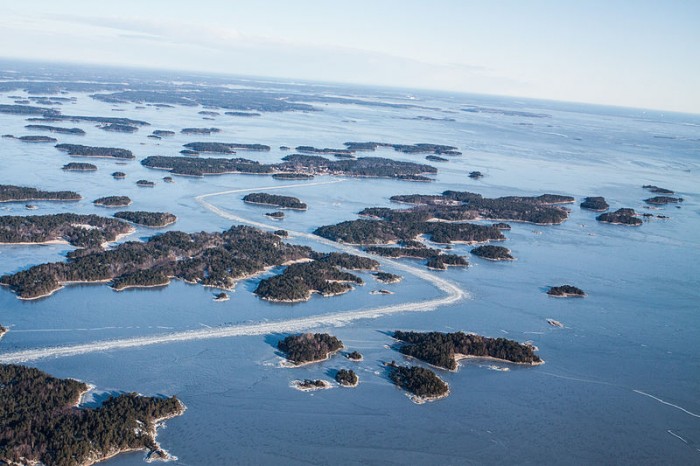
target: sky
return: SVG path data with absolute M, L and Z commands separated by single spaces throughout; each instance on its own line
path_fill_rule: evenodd
M 421 0 L 239 0 L 137 0 L 104 1 L 0 0 L 0 58 L 99 64 L 220 73 L 526 97 L 695 113 L 700 113 L 700 0 Z

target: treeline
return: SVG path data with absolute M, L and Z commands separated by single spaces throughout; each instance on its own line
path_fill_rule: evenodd
M 71 191 L 44 191 L 31 187 L 26 187 L 10 185 L 0 185 L 0 202 L 19 202 L 47 200 L 66 201 L 77 201 L 82 198 L 78 193 Z
M 74 246 L 89 248 L 99 248 L 102 243 L 114 240 L 117 235 L 126 233 L 131 229 L 127 224 L 118 220 L 94 215 L 84 215 L 67 213 L 49 215 L 31 216 L 0 216 L 0 243 L 40 243 L 53 240 L 62 239 Z
M 58 379 L 36 369 L 17 365 L 0 365 L 0 444 L 0 463 L 29 464 L 39 463 L 54 466 L 75 466 L 92 464 L 117 451 L 133 449 L 141 449 L 158 452 L 158 448 L 153 433 L 158 419 L 182 414 L 184 406 L 177 398 L 145 397 L 132 392 L 107 399 L 99 408 L 74 408 L 82 392 L 88 389 L 87 384 L 71 379 Z
M 97 166 L 93 164 L 88 163 L 70 162 L 72 163 L 65 164 L 62 168 L 62 170 L 71 171 L 97 171 Z
M 454 355 L 458 354 L 479 357 L 490 357 L 505 360 L 510 362 L 528 364 L 537 364 L 542 361 L 535 353 L 531 346 L 521 344 L 515 341 L 502 338 L 491 338 L 473 334 L 466 334 L 462 332 L 451 333 L 431 332 L 406 332 L 396 330 L 392 336 L 404 343 L 398 348 L 401 353 L 421 360 L 438 367 L 453 370 L 458 366 Z
M 278 349 L 283 352 L 288 360 L 295 364 L 300 364 L 325 360 L 332 354 L 343 348 L 343 342 L 334 336 L 324 333 L 306 333 L 302 334 L 289 336 L 278 342 Z
M 335 374 L 335 379 L 340 385 L 347 386 L 356 386 L 359 381 L 357 374 L 353 370 L 341 369 Z
M 144 270 L 138 270 L 135 272 L 122 275 L 112 280 L 112 288 L 117 291 L 132 287 L 146 287 L 167 285 L 170 281 L 169 277 L 161 270 L 155 270 L 148 269 Z
M 116 218 L 128 221 L 135 224 L 150 227 L 163 227 L 172 224 L 178 219 L 174 214 L 166 212 L 131 211 L 121 211 L 112 215 Z
M 140 270 L 151 270 L 165 276 L 224 289 L 231 289 L 236 281 L 264 270 L 269 267 L 309 257 L 312 253 L 310 248 L 283 243 L 279 236 L 249 227 L 235 226 L 222 233 L 195 233 L 189 234 L 175 231 L 153 236 L 145 242 L 134 241 L 123 243 L 110 250 L 80 249 L 69 253 L 69 261 L 37 265 L 16 273 L 0 277 L 0 284 L 8 286 L 22 298 L 32 298 L 45 295 L 59 289 L 65 282 L 90 282 L 107 281 L 130 275 L 129 282 L 132 286 L 152 284 L 149 275 L 132 275 Z M 106 219 L 118 223 L 123 227 L 128 225 L 115 219 Z M 144 282 L 138 283 L 137 278 L 144 278 Z
M 507 261 L 514 260 L 514 258 L 511 254 L 511 251 L 507 248 L 501 246 L 489 245 L 483 245 L 472 249 L 470 253 L 482 258 L 495 261 Z
M 126 149 L 106 147 L 99 147 L 71 144 L 59 144 L 55 146 L 59 150 L 67 152 L 70 156 L 100 157 L 104 157 L 122 159 L 134 159 L 135 157 L 131 151 Z
M 222 132 L 219 128 L 215 128 L 213 127 L 211 128 L 183 128 L 180 132 L 183 134 L 203 134 L 207 135 L 209 134 Z
M 277 195 L 261 192 L 259 193 L 250 193 L 243 197 L 243 201 L 249 203 L 268 205 L 283 208 L 299 210 L 307 210 L 307 204 L 300 201 L 298 198 L 289 196 Z
M 435 374 L 432 370 L 416 366 L 400 366 L 393 362 L 388 365 L 389 371 L 389 378 L 394 384 L 420 398 L 426 399 L 445 396 L 448 392 L 449 388 L 447 384 Z

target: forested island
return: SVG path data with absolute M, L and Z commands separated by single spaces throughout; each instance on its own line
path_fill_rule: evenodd
M 683 202 L 683 198 L 678 197 L 664 196 L 657 196 L 643 200 L 648 204 L 655 205 L 662 205 L 673 204 Z
M 342 386 L 349 387 L 356 387 L 359 382 L 359 378 L 353 370 L 341 369 L 335 374 L 335 381 Z
M 307 180 L 315 178 L 313 175 L 301 173 L 277 173 L 272 175 L 272 179 L 285 180 Z
M 78 201 L 82 198 L 78 193 L 71 191 L 44 191 L 31 187 L 26 187 L 11 185 L 0 185 L 0 202 L 15 202 L 38 201 Z
M 302 380 L 296 380 L 292 382 L 292 386 L 298 390 L 303 391 L 313 391 L 331 388 L 331 385 L 327 382 L 323 380 L 319 379 L 306 379 Z
M 347 354 L 346 357 L 349 360 L 358 362 L 363 360 L 363 355 L 356 351 L 352 351 L 352 352 Z
M 105 131 L 125 133 L 133 133 L 139 130 L 139 127 L 125 124 L 113 123 L 102 125 L 97 127 Z
M 218 128 L 212 128 L 214 127 L 210 128 L 183 128 L 180 132 L 183 134 L 190 135 L 194 134 L 201 135 L 208 135 L 214 133 L 218 133 L 222 131 Z
M 225 112 L 224 114 L 229 116 L 248 117 L 258 117 L 262 115 L 260 113 L 252 112 L 235 112 L 231 111 L 229 112 Z
M 155 186 L 155 182 L 148 180 L 141 179 L 136 182 L 136 185 L 140 187 L 153 187 Z
M 429 155 L 425 157 L 427 159 L 425 160 L 436 162 L 447 162 L 450 160 L 449 159 L 442 157 L 434 155 Z
M 122 179 L 126 178 L 126 174 L 123 172 L 116 171 L 118 172 L 112 172 L 111 176 L 116 179 Z
M 344 155 L 351 156 L 355 151 L 346 149 L 322 148 L 317 148 L 310 146 L 296 146 L 295 150 L 302 153 L 318 154 L 331 155 Z
M 298 198 L 289 196 L 277 195 L 262 192 L 258 193 L 250 193 L 243 197 L 243 202 L 268 206 L 273 206 L 281 208 L 297 210 L 307 210 L 307 204 L 301 202 Z
M 638 214 L 631 208 L 621 208 L 616 211 L 604 213 L 596 217 L 596 220 L 603 223 L 617 224 L 631 226 L 638 226 L 642 224 L 642 220 L 638 218 Z
M 361 285 L 365 282 L 358 276 L 340 269 L 359 270 L 375 270 L 379 267 L 379 263 L 371 259 L 344 253 L 331 253 L 325 254 L 315 253 L 311 255 L 314 260 L 289 265 L 281 274 L 260 281 L 254 293 L 263 299 L 276 302 L 301 302 L 309 300 L 314 292 L 326 297 L 339 295 L 353 290 L 352 284 Z
M 175 132 L 174 131 L 166 130 L 156 130 L 152 131 L 152 135 L 154 135 L 160 137 L 167 137 L 174 136 Z
M 128 196 L 106 196 L 94 200 L 93 203 L 94 205 L 108 207 L 125 207 L 131 205 L 132 201 Z
M 62 168 L 62 170 L 69 171 L 97 171 L 97 166 L 93 164 L 88 163 L 70 162 L 72 163 L 65 164 Z
M 570 285 L 563 285 L 551 287 L 547 292 L 548 296 L 559 297 L 584 297 L 586 296 L 585 292 L 581 289 L 577 287 Z
M 139 225 L 154 228 L 158 228 L 167 226 L 176 222 L 177 218 L 176 216 L 170 213 L 166 212 L 131 211 L 122 211 L 114 214 L 113 217 Z
M 104 460 L 122 452 L 141 450 L 148 451 L 148 458 L 169 458 L 168 453 L 161 449 L 156 440 L 156 426 L 160 421 L 184 414 L 185 405 L 175 397 L 145 397 L 132 392 L 111 397 L 96 408 L 77 407 L 81 397 L 89 388 L 85 383 L 70 379 L 58 379 L 36 369 L 17 365 L 0 365 L 0 464 L 41 464 L 61 466 L 87 466 Z
M 0 216 L 0 243 L 26 243 L 37 244 L 61 240 L 78 247 L 93 248 L 99 248 L 103 243 L 115 240 L 120 235 L 126 234 L 132 231 L 132 227 L 125 223 L 118 220 L 94 215 L 84 215 L 68 213 L 34 216 Z
M 503 338 L 492 338 L 460 332 L 451 333 L 433 332 L 407 332 L 398 330 L 393 333 L 393 337 L 401 342 L 397 349 L 402 353 L 441 368 L 452 370 L 457 370 L 457 361 L 462 358 L 491 358 L 519 364 L 537 365 L 543 362 L 535 353 L 531 346 Z
M 194 142 L 192 143 L 188 143 L 183 146 L 186 148 L 198 152 L 207 152 L 216 153 L 235 154 L 235 150 L 258 151 L 270 151 L 270 146 L 259 144 L 232 143 L 212 142 Z
M 375 272 L 373 275 L 377 281 L 387 284 L 392 284 L 399 283 L 402 279 L 402 276 L 386 272 Z
M 472 249 L 470 253 L 475 255 L 484 259 L 495 261 L 511 261 L 515 259 L 511 254 L 511 251 L 507 248 L 501 246 L 489 245 L 483 245 Z
M 334 354 L 343 348 L 343 343 L 334 336 L 324 333 L 306 333 L 302 334 L 288 336 L 282 340 L 278 342 L 277 348 L 284 353 L 288 361 L 297 366 L 327 360 Z
M 412 394 L 411 400 L 419 404 L 440 399 L 449 395 L 449 386 L 432 371 L 428 369 L 416 366 L 399 366 L 393 361 L 387 365 L 389 372 L 389 378 L 394 384 Z
M 22 142 L 33 143 L 53 143 L 57 142 L 57 139 L 52 137 L 46 136 L 22 136 L 14 138 Z
M 284 212 L 276 211 L 272 212 L 268 212 L 264 214 L 266 216 L 274 219 L 279 220 L 283 219 L 285 216 Z
M 135 157 L 131 151 L 126 149 L 106 147 L 99 147 L 71 144 L 59 144 L 54 147 L 65 152 L 72 156 L 95 157 L 105 158 L 128 159 L 134 159 Z
M 602 212 L 608 209 L 610 205 L 606 201 L 604 197 L 597 196 L 595 197 L 586 197 L 580 205 L 580 207 L 585 209 Z
M 471 171 L 468 176 L 472 179 L 477 180 L 483 177 L 484 176 L 482 172 L 478 171 Z
M 169 170 L 174 174 L 194 176 L 199 176 L 230 173 L 265 174 L 276 174 L 301 173 L 307 175 L 337 175 L 365 177 L 393 178 L 410 181 L 431 181 L 423 174 L 433 174 L 438 171 L 432 166 L 373 157 L 332 161 L 323 157 L 298 154 L 292 154 L 283 158 L 283 162 L 275 164 L 262 164 L 258 162 L 241 158 L 204 158 L 153 156 L 146 157 L 141 163 L 148 168 Z
M 656 194 L 669 195 L 673 195 L 674 191 L 669 189 L 660 187 L 653 185 L 643 185 L 642 188 Z
M 400 144 L 376 142 L 345 142 L 344 144 L 348 150 L 353 152 L 360 151 L 374 151 L 379 147 L 383 147 L 392 148 L 396 151 L 411 154 L 422 154 L 431 153 L 437 155 L 461 155 L 461 152 L 457 151 L 457 147 L 452 146 L 428 143 L 406 144 Z

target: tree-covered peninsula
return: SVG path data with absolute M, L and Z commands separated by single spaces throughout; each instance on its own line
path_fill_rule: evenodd
M 11 185 L 0 185 L 0 202 L 16 202 L 39 201 L 78 201 L 82 198 L 78 193 L 71 191 L 44 191 L 36 188 Z
M 250 193 L 243 197 L 243 201 L 247 203 L 264 205 L 267 206 L 273 206 L 281 208 L 297 210 L 306 210 L 308 205 L 302 202 L 297 198 L 289 196 L 277 195 L 261 192 L 259 193 Z
M 393 333 L 393 337 L 401 342 L 397 349 L 402 353 L 441 368 L 452 370 L 457 369 L 457 360 L 461 358 L 470 357 L 493 358 L 519 364 L 536 365 L 543 362 L 535 353 L 531 346 L 503 338 L 492 338 L 460 332 L 451 333 L 433 332 L 407 332 L 398 330 Z
M 177 218 L 176 216 L 170 213 L 166 212 L 131 211 L 122 211 L 114 214 L 114 217 L 123 220 L 139 225 L 154 228 L 158 228 L 167 226 L 176 222 Z
M 132 392 L 111 397 L 95 408 L 77 407 L 82 395 L 89 388 L 85 383 L 70 379 L 58 379 L 36 369 L 17 365 L 0 365 L 0 464 L 44 464 L 48 466 L 87 466 L 109 458 L 121 452 L 140 450 L 147 451 L 150 458 L 169 458 L 167 454 L 156 441 L 156 424 L 162 420 L 181 415 L 185 409 L 183 403 L 175 397 L 145 397 Z
M 134 159 L 135 157 L 131 151 L 126 149 L 107 147 L 98 147 L 73 144 L 59 144 L 54 147 L 65 152 L 72 156 L 93 157 L 124 159 Z
M 280 351 L 284 353 L 288 361 L 295 365 L 301 365 L 325 360 L 343 348 L 343 343 L 337 337 L 324 333 L 306 333 L 302 334 L 288 336 L 279 342 L 277 346 Z

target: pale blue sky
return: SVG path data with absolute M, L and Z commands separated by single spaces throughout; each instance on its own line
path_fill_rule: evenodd
M 193 1 L 165 0 L 107 2 L 91 0 L 51 1 L 2 1 L 0 24 L 0 57 L 220 72 L 224 73 L 434 89 L 552 99 L 700 113 L 700 0 L 623 1 L 573 0 L 424 0 L 354 0 L 345 2 L 326 0 Z

